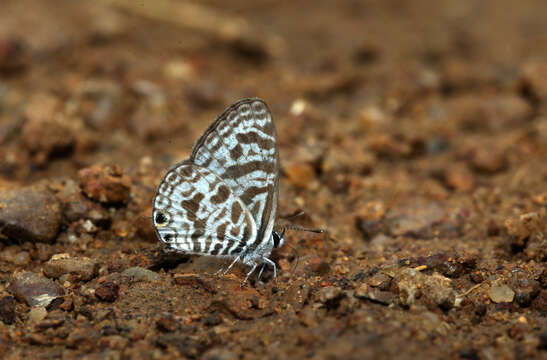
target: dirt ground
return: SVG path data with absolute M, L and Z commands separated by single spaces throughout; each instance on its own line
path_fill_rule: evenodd
M 452 1 L 401 0 L 333 1 L 137 1 L 125 0 L 75 1 L 2 0 L 0 16 L 0 355 L 4 359 L 174 359 L 178 358 L 231 359 L 547 359 L 547 4 L 544 0 Z M 226 107 L 241 98 L 257 96 L 268 102 L 277 128 L 281 165 L 278 223 L 324 228 L 327 234 L 288 231 L 286 244 L 272 255 L 278 266 L 278 279 L 269 268 L 262 280 L 240 287 L 247 269 L 241 265 L 223 277 L 213 275 L 223 263 L 213 258 L 164 253 L 151 225 L 152 197 L 165 169 L 188 156 L 192 146 L 209 123 Z

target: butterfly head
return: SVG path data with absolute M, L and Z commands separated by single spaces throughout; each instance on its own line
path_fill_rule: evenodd
M 285 233 L 285 229 L 282 229 L 284 230 L 280 233 L 279 233 L 276 231 L 275 230 L 272 234 L 274 246 L 274 248 L 279 248 L 283 246 Z

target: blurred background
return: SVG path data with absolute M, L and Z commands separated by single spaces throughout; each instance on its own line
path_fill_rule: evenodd
M 484 359 L 542 357 L 547 347 L 546 213 L 547 199 L 547 1 L 458 1 L 394 0 L 303 1 L 127 0 L 75 1 L 2 0 L 0 16 L 0 226 L 1 295 L 11 299 L 0 313 L 1 348 L 17 359 L 36 351 L 46 357 L 83 355 L 234 358 L 272 357 L 447 358 Z M 292 222 L 328 229 L 329 236 L 295 233 L 275 256 L 282 274 L 278 284 L 242 290 L 240 302 L 230 303 L 224 296 L 238 287 L 215 280 L 170 280 L 182 273 L 203 274 L 218 270 L 210 258 L 171 259 L 161 255 L 149 218 L 154 190 L 167 167 L 187 157 L 201 133 L 228 105 L 244 97 L 262 97 L 271 109 L 277 129 L 282 171 L 279 211 L 281 217 L 304 212 Z M 60 303 L 40 311 L 13 283 L 26 283 L 12 274 L 26 270 L 64 288 Z M 164 285 L 145 285 L 128 281 L 124 271 L 135 268 Z M 93 269 L 88 277 L 67 278 L 68 274 L 82 272 L 84 262 Z M 168 306 L 161 294 L 173 294 Z M 55 256 L 65 253 L 73 262 Z

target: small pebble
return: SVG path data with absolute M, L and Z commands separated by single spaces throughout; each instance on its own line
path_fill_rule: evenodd
M 0 239 L 4 238 L 8 238 L 18 242 L 24 241 L 37 242 L 46 242 L 50 243 L 54 241 L 59 230 L 62 218 L 60 205 L 56 197 L 43 186 L 32 186 L 0 192 L 0 235 Z
M 456 294 L 452 286 L 452 280 L 437 273 L 424 277 L 424 285 L 422 289 L 422 292 L 426 298 L 431 300 L 442 309 L 447 310 L 453 307 L 455 303 L 456 299 Z
M 118 296 L 119 290 L 119 285 L 112 281 L 106 281 L 98 286 L 95 290 L 95 295 L 101 300 L 107 302 L 112 302 L 116 300 Z
M 63 288 L 53 281 L 33 272 L 21 272 L 13 275 L 13 277 L 10 288 L 11 291 L 18 300 L 26 302 L 30 306 L 42 306 L 46 307 L 54 300 L 63 296 L 64 292 Z
M 58 279 L 64 275 L 68 275 L 63 279 L 71 282 L 88 281 L 97 276 L 99 268 L 99 264 L 93 259 L 76 257 L 72 258 L 68 257 L 69 258 L 53 258 L 44 264 L 43 269 L 44 275 L 50 278 Z
M 489 174 L 494 174 L 503 171 L 507 166 L 507 160 L 504 154 L 496 150 L 483 148 L 480 148 L 475 150 L 472 156 L 471 161 L 471 165 L 477 172 Z
M 153 271 L 140 267 L 133 267 L 127 269 L 123 271 L 123 274 L 131 276 L 137 279 L 140 279 L 148 281 L 157 281 L 161 280 L 161 276 L 157 273 Z
M 419 278 L 424 275 L 410 268 L 406 268 L 400 271 L 394 279 L 395 282 L 399 291 L 399 297 L 400 303 L 404 306 L 409 306 L 414 304 L 417 298 L 421 296 L 420 286 L 419 282 Z
M 515 296 L 515 301 L 521 306 L 526 307 L 530 305 L 534 298 L 538 295 L 540 290 L 540 286 L 539 282 L 533 279 L 524 272 L 517 269 L 513 271 L 510 281 L 511 288 L 514 290 Z
M 0 295 L 0 320 L 6 324 L 12 324 L 15 320 L 16 315 L 15 310 L 15 305 L 16 305 L 14 297 L 6 293 L 1 292 Z
M 25 251 L 20 251 L 20 247 L 16 246 L 9 246 L 3 250 L 0 254 L 0 260 L 20 266 L 28 265 L 31 261 L 29 252 Z
M 46 318 L 47 314 L 47 311 L 45 307 L 42 306 L 32 307 L 28 315 L 29 317 L 29 321 L 32 323 L 37 323 L 41 321 Z
M 383 273 L 379 272 L 379 273 L 374 274 L 370 280 L 369 281 L 369 285 L 373 287 L 378 287 L 382 290 L 388 290 L 390 286 L 391 282 L 391 278 L 387 275 Z
M 131 179 L 126 175 L 124 175 L 119 167 L 115 165 L 111 166 L 105 166 L 95 165 L 91 167 L 83 169 L 78 172 L 78 177 L 82 190 L 90 199 L 104 203 L 109 203 L 114 204 L 127 202 L 130 194 L 131 186 Z
M 325 304 L 336 300 L 340 298 L 343 294 L 342 290 L 338 287 L 330 286 L 326 286 L 328 287 L 320 288 L 318 298 L 321 303 Z
M 163 313 L 156 321 L 156 328 L 162 332 L 173 332 L 179 330 L 181 326 L 179 322 L 174 318 L 172 314 L 168 313 Z
M 77 349 L 80 351 L 85 351 L 89 352 L 95 348 L 95 344 L 101 336 L 98 331 L 91 327 L 79 327 L 70 332 L 66 340 L 66 346 L 70 348 Z
M 496 303 L 500 303 L 505 302 L 509 303 L 513 301 L 515 294 L 515 293 L 509 286 L 505 285 L 494 285 L 490 287 L 489 292 L 489 296 L 492 301 Z

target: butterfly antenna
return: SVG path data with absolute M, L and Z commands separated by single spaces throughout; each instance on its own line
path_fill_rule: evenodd
M 286 224 L 285 226 L 284 224 L 284 229 L 287 230 L 302 231 L 316 233 L 326 233 L 326 231 L 325 229 L 315 228 L 308 228 L 302 227 L 298 225 L 292 224 Z
M 326 233 L 326 230 L 318 228 L 306 228 L 298 225 L 292 224 L 286 224 L 282 227 L 284 232 L 286 230 L 303 231 L 317 233 Z M 297 217 L 299 217 L 305 214 L 306 213 L 302 210 L 296 210 L 294 213 L 286 215 L 281 216 L 284 220 L 288 220 L 293 219 Z
M 323 245 L 324 243 L 323 251 L 323 255 L 326 259 L 327 257 L 330 249 L 329 238 L 329 234 L 327 230 L 326 229 L 316 228 L 306 228 L 298 225 L 292 224 L 287 224 L 283 226 L 284 231 L 287 230 L 302 231 L 323 234 Z

